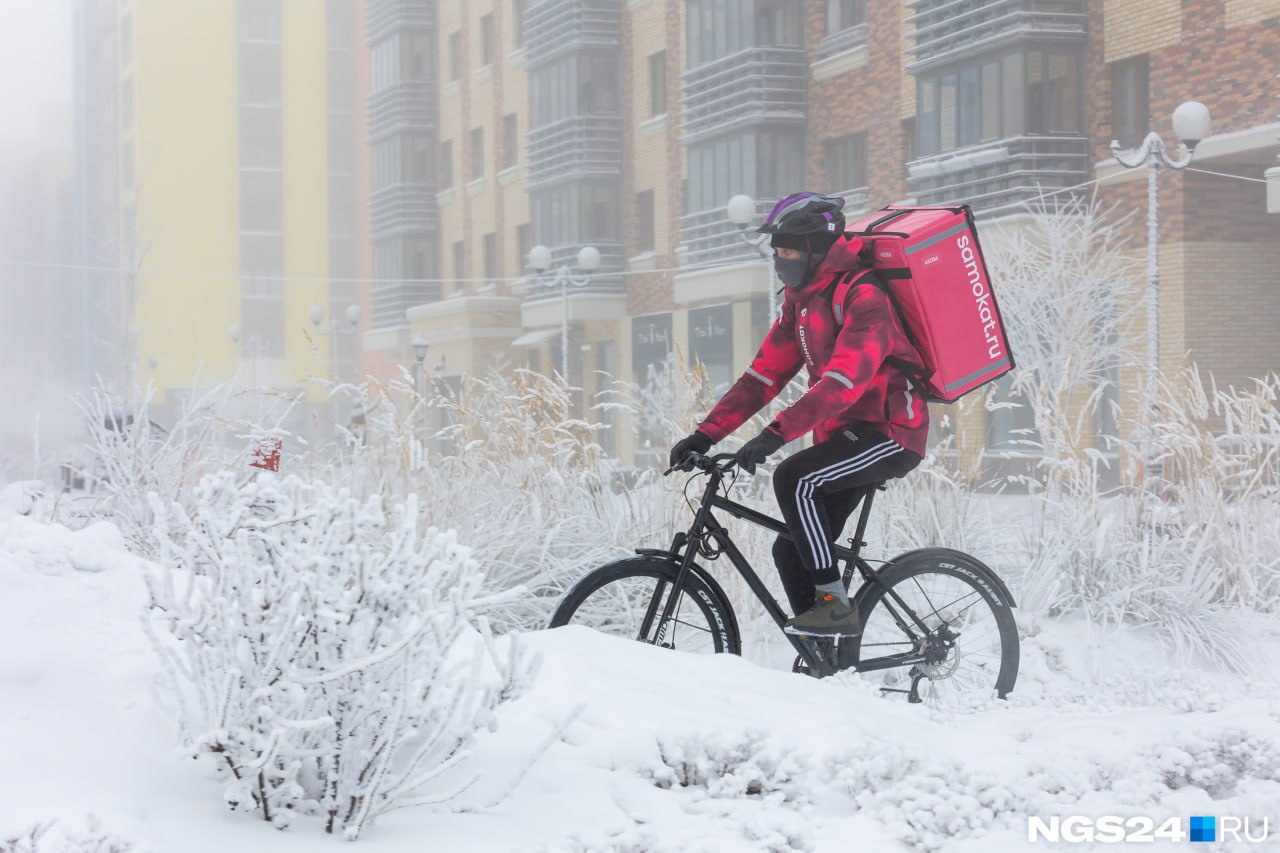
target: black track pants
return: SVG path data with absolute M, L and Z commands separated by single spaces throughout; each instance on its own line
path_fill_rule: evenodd
M 923 460 L 887 438 L 869 433 L 860 438 L 847 430 L 826 441 L 792 455 L 779 464 L 774 473 L 773 484 L 779 505 L 793 540 L 778 537 L 773 548 L 773 556 L 793 612 L 798 613 L 811 607 L 815 597 L 815 585 L 838 580 L 841 576 L 829 546 L 839 534 L 868 485 L 904 476 Z

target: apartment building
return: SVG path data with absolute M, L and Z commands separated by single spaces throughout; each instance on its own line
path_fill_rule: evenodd
M 851 216 L 891 203 L 969 203 L 985 227 L 1017 227 L 1029 201 L 1092 193 L 1142 211 L 1145 207 L 1145 175 L 1118 167 L 1107 148 L 1112 138 L 1135 145 L 1150 128 L 1167 129 L 1168 115 L 1180 100 L 1202 100 L 1215 114 L 1213 134 L 1198 147 L 1193 172 L 1161 171 L 1161 346 L 1166 368 L 1189 355 L 1227 381 L 1242 381 L 1276 363 L 1275 344 L 1260 326 L 1272 305 L 1276 218 L 1266 216 L 1263 174 L 1278 154 L 1273 71 L 1256 57 L 1275 55 L 1280 2 L 1088 2 L 1084 0 L 809 0 L 530 0 L 526 2 L 438 2 L 440 299 L 409 309 L 410 326 L 431 343 L 431 368 L 450 376 L 495 362 L 566 372 L 590 396 L 602 388 L 601 373 L 644 384 L 669 357 L 702 363 L 715 386 L 729 383 L 756 350 L 777 299 L 771 267 L 725 212 L 729 199 L 742 193 L 755 201 L 755 223 L 779 196 L 802 187 L 844 195 Z M 985 412 L 974 409 L 961 423 L 972 451 L 1009 446 L 1030 420 L 1026 409 Z M 562 267 L 582 284 L 574 259 L 583 246 L 595 247 L 601 260 L 583 286 L 529 273 L 528 250 L 536 244 L 550 249 L 552 272 Z M 652 439 L 620 423 L 615 450 L 628 458 L 642 458 Z M 1224 276 L 1195 274 L 1204 259 L 1232 272 L 1233 289 L 1222 291 Z M 1132 220 L 1135 254 L 1145 248 L 1145 228 L 1139 215 Z
M 306 391 L 317 404 L 324 393 L 308 384 L 309 377 L 355 378 L 360 372 L 360 342 L 352 318 L 369 314 L 361 282 L 367 280 L 367 217 L 362 211 L 367 172 L 362 134 L 364 99 L 363 13 L 358 4 L 333 0 L 320 4 L 290 0 L 205 0 L 176 4 L 121 0 L 83 0 L 78 82 L 80 107 L 79 162 L 82 259 L 105 259 L 119 270 L 102 283 L 115 291 L 113 333 L 139 384 L 155 383 L 158 418 L 170 417 L 194 381 L 206 386 L 238 376 L 244 381 Z

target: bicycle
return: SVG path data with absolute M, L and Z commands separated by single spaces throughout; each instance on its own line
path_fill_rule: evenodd
M 859 636 L 824 638 L 785 634 L 798 654 L 793 670 L 824 678 L 844 669 L 879 674 L 881 692 L 905 694 L 910 703 L 924 702 L 919 687 L 927 679 L 931 704 L 944 705 L 946 695 L 973 692 L 1005 698 L 1014 686 L 1019 664 L 1019 646 L 1011 593 L 995 572 L 974 557 L 952 549 L 928 548 L 904 553 L 875 567 L 860 555 L 875 493 L 886 488 L 883 482 L 865 487 L 855 534 L 847 547 L 834 543 L 832 550 L 844 566 L 843 583 L 848 590 L 855 568 L 864 580 L 850 598 L 858 607 L 864 629 Z M 736 616 L 720 584 L 695 558 L 713 561 L 725 554 L 781 631 L 787 616 L 711 510 L 717 509 L 790 539 L 785 523 L 730 499 L 722 483 L 735 466 L 733 453 L 712 455 L 690 454 L 684 468 L 709 477 L 689 531 L 678 532 L 667 549 L 638 548 L 635 555 L 606 563 L 587 574 L 563 595 L 547 627 L 581 624 L 667 648 L 741 654 L 741 639 Z

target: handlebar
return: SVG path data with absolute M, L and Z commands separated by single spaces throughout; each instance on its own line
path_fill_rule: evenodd
M 667 469 L 662 476 L 666 476 L 677 470 L 684 471 L 691 471 L 695 468 L 707 472 L 727 473 L 735 467 L 736 453 L 722 453 L 710 455 L 704 455 L 691 450 L 681 462 Z

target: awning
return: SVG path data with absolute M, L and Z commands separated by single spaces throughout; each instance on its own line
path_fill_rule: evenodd
M 560 336 L 560 330 L 556 329 L 549 330 L 539 330 L 528 332 L 511 341 L 510 345 L 512 348 L 537 346 Z

